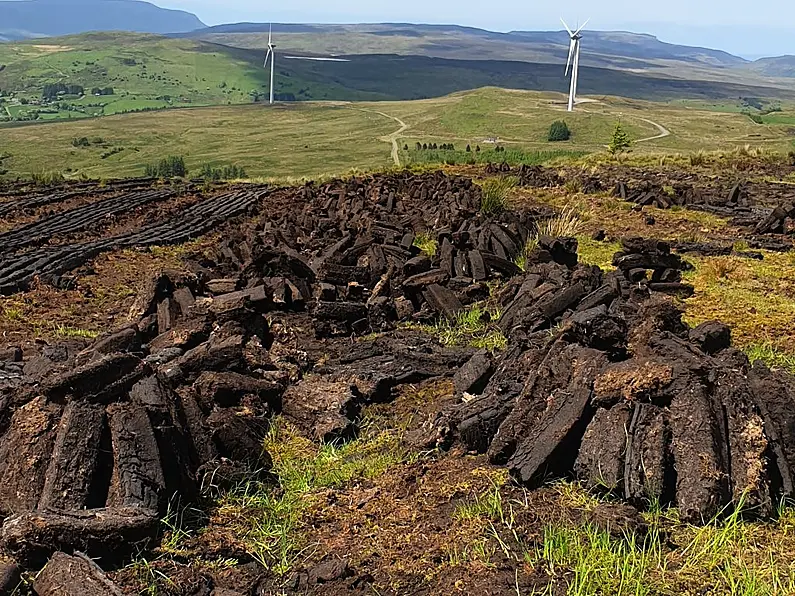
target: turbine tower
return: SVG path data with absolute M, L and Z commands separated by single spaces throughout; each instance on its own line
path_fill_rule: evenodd
M 269 58 L 270 60 L 270 68 L 269 103 L 274 104 L 274 81 L 275 59 L 275 47 L 272 42 L 272 23 L 269 28 L 269 34 L 266 57 L 263 68 L 267 68 Z
M 574 32 L 568 27 L 565 21 L 561 18 L 563 24 L 570 37 L 570 45 L 566 70 L 566 76 L 568 76 L 570 67 L 572 71 L 568 105 L 568 112 L 573 111 L 576 97 L 578 78 L 579 63 L 581 32 L 587 24 L 590 19 L 586 20 L 586 22 Z

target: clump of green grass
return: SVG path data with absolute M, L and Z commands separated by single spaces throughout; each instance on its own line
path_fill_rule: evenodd
M 308 549 L 303 537 L 304 512 L 311 506 L 316 495 L 324 489 L 340 487 L 353 480 L 376 478 L 394 466 L 411 459 L 409 453 L 404 449 L 399 432 L 365 427 L 357 439 L 342 445 L 328 444 L 318 445 L 303 437 L 285 422 L 276 421 L 263 445 L 273 459 L 273 472 L 279 480 L 279 488 L 274 488 L 272 484 L 253 481 L 245 482 L 223 496 L 220 501 L 219 516 L 229 519 L 238 532 L 249 553 L 265 567 L 279 575 L 286 574 Z
M 460 521 L 484 519 L 490 519 L 499 520 L 504 518 L 505 512 L 501 491 L 501 484 L 495 482 L 491 488 L 482 494 L 475 495 L 473 499 L 462 502 L 458 504 L 453 514 L 453 518 Z
M 429 257 L 433 257 L 436 253 L 438 249 L 438 241 L 431 232 L 425 231 L 417 234 L 414 240 L 413 245 L 419 248 L 423 253 Z
M 481 212 L 485 215 L 495 215 L 505 210 L 508 204 L 508 196 L 511 190 L 516 187 L 518 181 L 516 177 L 510 176 L 502 176 L 487 179 L 482 185 Z
M 99 335 L 98 331 L 76 328 L 60 324 L 54 327 L 53 332 L 55 336 L 66 338 L 76 338 L 93 339 Z
M 528 513 L 536 515 L 527 499 L 506 499 L 500 485 L 458 506 L 452 516 L 457 523 L 474 525 L 478 532 L 470 539 L 471 545 L 451 553 L 451 564 L 460 564 L 474 558 L 489 563 L 490 555 L 502 550 L 507 559 L 523 562 L 536 573 L 548 579 L 548 585 L 536 589 L 532 594 L 607 595 L 624 596 L 703 593 L 766 596 L 795 593 L 795 567 L 791 560 L 791 539 L 795 510 L 783 509 L 775 523 L 752 523 L 744 521 L 743 499 L 735 509 L 723 511 L 702 528 L 683 524 L 675 511 L 662 509 L 658 503 L 652 503 L 644 517 L 649 529 L 644 533 L 626 532 L 616 535 L 593 525 L 556 520 L 554 515 L 544 526 L 541 536 L 533 538 L 519 532 L 516 521 Z M 554 487 L 560 496 L 555 501 L 557 507 L 589 511 L 602 502 L 576 483 L 556 483 Z
M 527 563 L 542 569 L 554 580 L 563 580 L 567 585 L 567 594 L 574 595 L 598 594 L 625 595 L 655 594 L 655 577 L 666 572 L 666 562 L 659 533 L 653 529 L 641 540 L 634 534 L 630 534 L 619 540 L 614 539 L 610 534 L 590 525 L 579 527 L 549 526 L 545 529 L 542 541 L 537 547 L 526 554 Z
M 31 176 L 31 180 L 34 184 L 41 185 L 55 185 L 64 182 L 64 177 L 62 173 L 58 171 L 41 171 L 39 172 L 34 172 Z
M 127 567 L 134 575 L 139 583 L 139 589 L 138 593 L 142 596 L 157 596 L 162 593 L 166 593 L 177 586 L 163 572 L 159 570 L 148 560 L 142 557 L 134 561 Z
M 795 354 L 788 353 L 780 350 L 770 343 L 763 343 L 759 344 L 752 344 L 743 349 L 751 362 L 761 361 L 769 367 L 774 368 L 782 369 L 795 374 Z
M 707 160 L 707 154 L 703 149 L 699 149 L 697 152 L 693 153 L 689 156 L 689 161 L 691 166 L 695 167 L 704 165 Z
M 507 339 L 498 328 L 493 325 L 500 318 L 502 313 L 497 309 L 490 309 L 482 305 L 475 305 L 459 313 L 453 321 L 443 318 L 433 325 L 423 325 L 418 328 L 437 337 L 444 346 L 459 346 L 468 345 L 493 352 L 503 350 L 507 345 Z
M 10 322 L 16 322 L 24 320 L 24 313 L 22 309 L 15 307 L 7 306 L 2 308 L 2 314 L 3 318 Z
M 622 249 L 620 242 L 600 242 L 586 236 L 580 236 L 578 239 L 578 253 L 580 262 L 589 265 L 595 265 L 606 271 L 614 269 L 612 262 L 614 254 Z

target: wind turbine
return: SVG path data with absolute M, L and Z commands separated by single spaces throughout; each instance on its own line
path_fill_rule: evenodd
M 269 58 L 270 60 L 270 83 L 269 88 L 270 94 L 269 101 L 270 105 L 274 103 L 274 80 L 275 58 L 275 47 L 272 42 L 272 23 L 269 28 L 269 34 L 266 57 L 263 67 L 267 68 Z
M 586 20 L 586 22 L 574 32 L 568 27 L 565 21 L 561 18 L 563 24 L 570 37 L 570 46 L 567 63 L 566 72 L 566 76 L 568 76 L 570 67 L 572 71 L 568 107 L 569 112 L 573 111 L 576 98 L 579 63 L 581 32 L 587 24 L 590 19 Z

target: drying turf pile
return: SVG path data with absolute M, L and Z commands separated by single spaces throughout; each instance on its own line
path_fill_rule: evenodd
M 27 568 L 39 569 L 55 551 L 82 552 L 105 566 L 124 562 L 153 536 L 174 492 L 185 502 L 254 475 L 266 479 L 271 462 L 260 441 L 274 415 L 282 414 L 314 440 L 344 439 L 354 434 L 363 407 L 392 400 L 396 386 L 442 376 L 452 377 L 461 401 L 440 415 L 429 433 L 414 439 L 447 449 L 455 441 L 509 468 L 518 481 L 531 486 L 552 475 L 576 475 L 592 487 L 612 491 L 641 506 L 653 498 L 678 504 L 685 519 L 701 522 L 739 498 L 768 514 L 779 497 L 792 495 L 795 467 L 795 379 L 754 366 L 730 346 L 729 329 L 716 322 L 688 330 L 666 296 L 693 292 L 680 278 L 687 264 L 662 241 L 626 240 L 611 273 L 578 263 L 576 239 L 541 237 L 527 248 L 542 212 L 480 214 L 481 192 L 470 180 L 438 174 L 397 175 L 346 180 L 294 190 L 286 208 L 269 209 L 225 232 L 225 242 L 191 260 L 186 272 L 165 272 L 150 280 L 132 307 L 129 325 L 94 340 L 47 346 L 25 361 L 17 349 L 3 350 L 0 355 L 0 547 Z M 486 298 L 500 305 L 503 317 L 491 324 L 506 335 L 509 347 L 497 356 L 466 347 L 446 348 L 424 333 L 405 329 L 401 324 L 454 319 L 468 306 Z M 94 594 L 114 594 L 99 570 L 85 558 L 57 555 L 33 587 L 39 595 L 84 593 L 89 581 Z M 378 336 L 355 342 L 350 337 L 374 333 Z M 523 255 L 524 272 L 514 262 Z
M 789 250 L 793 247 L 790 240 L 781 248 L 770 247 L 764 237 L 754 239 L 753 235 L 784 234 L 787 230 L 789 221 L 795 219 L 795 193 L 790 183 L 776 182 L 774 178 L 791 175 L 795 168 L 785 165 L 782 170 L 774 167 L 763 171 L 769 179 L 764 180 L 739 171 L 734 171 L 734 181 L 729 177 L 717 177 L 671 168 L 651 172 L 647 169 L 618 166 L 608 166 L 591 171 L 575 170 L 559 170 L 542 166 L 523 166 L 512 168 L 506 164 L 490 164 L 486 169 L 487 173 L 515 176 L 520 186 L 532 188 L 560 188 L 568 183 L 583 193 L 611 192 L 616 198 L 637 204 L 637 208 L 654 207 L 659 209 L 684 208 L 706 212 L 730 219 L 731 223 L 748 230 L 752 247 L 756 241 L 762 249 Z
M 751 368 L 745 355 L 731 347 L 729 328 L 715 321 L 690 330 L 673 304 L 654 295 L 654 289 L 685 290 L 681 283 L 645 281 L 639 270 L 652 270 L 651 279 L 676 278 L 682 264 L 665 243 L 635 240 L 624 242 L 625 251 L 614 256 L 618 271 L 604 275 L 598 269 L 562 263 L 536 265 L 501 291 L 505 312 L 502 323 L 512 341 L 508 352 L 493 360 L 487 354 L 478 354 L 459 372 L 457 389 L 469 397 L 439 418 L 433 440 L 443 446 L 456 439 L 474 451 L 487 452 L 493 463 L 507 466 L 518 480 L 532 486 L 549 477 L 574 475 L 591 487 L 614 492 L 641 507 L 650 502 L 676 503 L 684 520 L 698 523 L 711 518 L 725 506 L 741 499 L 762 514 L 770 514 L 779 498 L 793 494 L 795 379 L 786 373 L 772 372 L 760 364 Z

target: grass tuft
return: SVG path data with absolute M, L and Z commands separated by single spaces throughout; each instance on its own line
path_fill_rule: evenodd
M 10 322 L 15 322 L 24 320 L 24 313 L 22 309 L 14 307 L 3 307 L 2 314 L 4 319 Z
M 499 329 L 494 325 L 500 318 L 502 313 L 498 310 L 489 308 L 483 305 L 474 305 L 458 314 L 454 321 L 443 318 L 433 325 L 408 326 L 417 328 L 438 338 L 441 344 L 448 346 L 457 346 L 468 345 L 493 352 L 504 350 L 507 346 L 507 339 Z
M 508 176 L 488 178 L 482 185 L 482 189 L 481 212 L 485 215 L 495 215 L 505 210 L 508 204 L 508 195 L 512 189 L 516 187 L 518 181 L 516 177 Z
M 562 237 L 573 237 L 577 235 L 581 228 L 581 222 L 579 210 L 571 206 L 565 208 L 553 218 L 543 221 L 538 227 L 537 232 L 538 236 Z
M 413 244 L 421 250 L 427 257 L 433 257 L 436 253 L 438 249 L 438 241 L 431 232 L 424 231 L 426 232 L 421 232 L 416 235 Z
M 693 153 L 689 156 L 689 161 L 691 166 L 695 167 L 704 165 L 707 161 L 707 153 L 703 149 L 699 149 L 697 152 Z
M 540 223 L 537 228 L 534 236 L 528 240 L 522 252 L 516 260 L 516 264 L 520 269 L 525 270 L 528 257 L 538 247 L 538 239 L 543 236 L 547 236 L 555 238 L 566 237 L 575 237 L 579 233 L 582 223 L 578 209 L 572 206 L 568 206 L 555 216 Z
M 772 369 L 783 369 L 795 375 L 795 355 L 780 350 L 771 343 L 767 342 L 759 344 L 752 344 L 746 347 L 744 351 L 752 363 L 760 361 Z
M 56 325 L 53 330 L 54 336 L 65 338 L 74 338 L 95 339 L 99 334 L 99 332 L 85 329 L 71 327 L 64 325 Z

